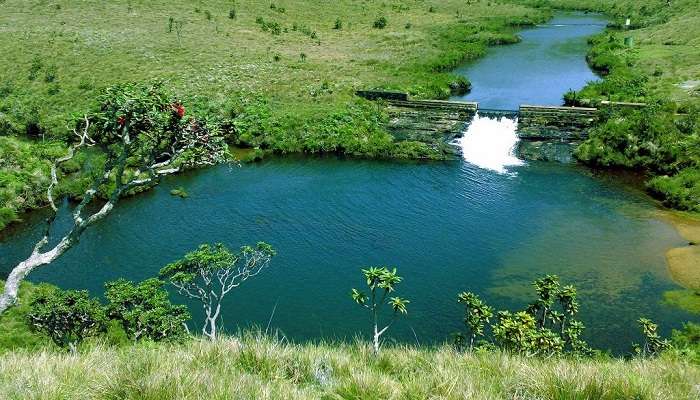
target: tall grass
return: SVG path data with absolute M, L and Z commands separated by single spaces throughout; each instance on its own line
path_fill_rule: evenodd
M 259 335 L 247 334 L 240 339 L 228 338 L 215 342 L 197 341 L 184 344 L 142 344 L 124 347 L 92 346 L 73 354 L 50 351 L 8 353 L 0 356 L 0 396 L 11 399 L 108 398 L 169 399 L 237 398 L 254 399 L 558 399 L 691 399 L 698 395 L 693 385 L 700 380 L 700 368 L 669 358 L 646 360 L 592 359 L 537 359 L 497 352 L 461 354 L 448 347 L 432 348 L 388 347 L 376 358 L 368 344 L 288 344 Z

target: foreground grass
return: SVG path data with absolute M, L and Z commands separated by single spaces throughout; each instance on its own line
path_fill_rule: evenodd
M 461 399 L 468 398 L 491 399 L 689 399 L 698 396 L 693 385 L 700 380 L 700 367 L 668 358 L 626 361 L 614 359 L 592 360 L 526 358 L 497 352 L 458 355 L 451 348 L 423 349 L 408 347 L 389 347 L 376 358 L 368 345 L 288 344 L 253 336 L 240 340 L 229 338 L 214 342 L 196 341 L 185 344 L 137 345 L 118 348 L 97 346 L 72 354 L 49 351 L 6 353 L 0 357 L 0 393 L 7 399 L 112 398 L 166 399 L 236 398 L 275 399 Z

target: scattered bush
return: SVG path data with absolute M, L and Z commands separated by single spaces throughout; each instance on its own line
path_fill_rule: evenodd
M 342 20 L 338 17 L 335 21 L 333 28 L 333 29 L 337 30 L 341 30 L 343 26 Z
M 383 16 L 381 16 L 375 20 L 373 24 L 373 27 L 376 29 L 383 29 L 387 26 L 388 22 L 386 18 Z

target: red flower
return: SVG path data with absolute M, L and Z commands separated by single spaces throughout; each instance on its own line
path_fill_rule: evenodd
M 121 127 L 123 127 L 126 121 L 125 116 L 119 116 L 117 120 L 118 125 Z
M 172 105 L 173 112 L 180 118 L 184 117 L 185 113 L 185 109 L 181 104 L 177 103 L 176 103 Z

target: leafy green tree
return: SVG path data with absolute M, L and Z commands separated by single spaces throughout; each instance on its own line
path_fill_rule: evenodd
M 365 277 L 367 285 L 370 291 L 369 296 L 358 290 L 353 288 L 351 294 L 352 299 L 358 304 L 368 309 L 372 313 L 373 329 L 373 348 L 376 355 L 379 352 L 381 343 L 380 341 L 381 337 L 397 319 L 402 314 L 406 314 L 409 301 L 399 297 L 391 297 L 387 299 L 388 295 L 394 291 L 396 286 L 403 280 L 399 275 L 398 277 L 396 267 L 392 270 L 386 267 L 371 267 L 362 271 Z M 389 323 L 380 329 L 379 326 L 379 313 L 380 309 L 384 304 L 388 304 L 393 311 L 392 317 Z
M 645 318 L 640 318 L 638 322 L 641 328 L 642 333 L 644 337 L 644 343 L 640 345 L 636 344 L 633 346 L 635 353 L 643 357 L 651 357 L 659 355 L 662 352 L 670 347 L 670 342 L 666 339 L 662 339 L 658 333 L 658 325 L 649 319 Z
M 559 278 L 554 275 L 549 275 L 536 280 L 533 284 L 539 298 L 527 309 L 531 314 L 537 318 L 537 324 L 539 328 L 544 328 L 548 322 L 556 322 L 557 316 L 551 314 L 552 309 L 560 288 Z
M 218 323 L 223 299 L 231 290 L 237 287 L 244 281 L 257 275 L 268 266 L 275 252 L 271 246 L 263 242 L 259 242 L 255 247 L 243 246 L 238 253 L 233 253 L 220 243 L 213 245 L 203 244 L 196 250 L 186 254 L 183 259 L 167 265 L 160 271 L 160 275 L 169 281 L 183 295 L 201 302 L 205 313 L 205 319 L 202 331 L 204 335 L 212 340 L 216 339 Z
M 36 244 L 30 256 L 13 268 L 6 281 L 4 290 L 0 297 L 0 314 L 16 302 L 20 282 L 36 268 L 51 263 L 77 244 L 82 234 L 87 228 L 105 217 L 123 196 L 156 184 L 164 176 L 192 167 L 217 164 L 226 160 L 227 146 L 217 126 L 195 118 L 186 116 L 185 108 L 178 99 L 165 89 L 163 81 L 146 84 L 124 84 L 110 87 L 100 97 L 96 108 L 77 121 L 73 132 L 76 140 L 70 147 L 67 155 L 56 160 L 51 167 L 51 180 L 47 190 L 47 199 L 52 210 L 44 235 Z M 77 151 L 89 146 L 105 156 L 104 166 L 83 194 L 81 202 L 72 210 L 72 224 L 65 235 L 51 249 L 46 249 L 58 210 L 54 197 L 61 165 L 72 159 Z M 98 197 L 103 197 L 105 201 L 93 207 Z
M 57 345 L 62 348 L 69 348 L 72 352 L 76 351 L 76 346 L 86 338 L 98 335 L 106 330 L 107 320 L 104 309 L 99 301 L 90 297 L 88 291 L 62 290 L 55 288 L 41 288 L 34 296 L 30 304 L 30 311 L 27 317 L 28 324 L 34 330 L 46 334 Z
M 465 311 L 464 323 L 469 330 L 469 350 L 473 349 L 474 341 L 477 336 L 485 336 L 484 328 L 489 323 L 490 319 L 493 315 L 493 309 L 484 303 L 476 294 L 469 292 L 463 292 L 458 295 L 458 302 L 464 305 Z M 460 334 L 457 339 L 461 343 L 465 337 Z
M 180 305 L 174 305 L 170 302 L 168 292 L 163 288 L 164 282 L 154 277 L 137 284 L 123 279 L 107 283 L 105 296 L 108 301 L 107 310 L 108 316 L 121 324 L 128 337 L 133 340 L 147 339 L 158 341 L 169 339 L 180 339 L 186 336 L 188 330 L 185 322 L 191 318 L 186 306 Z

